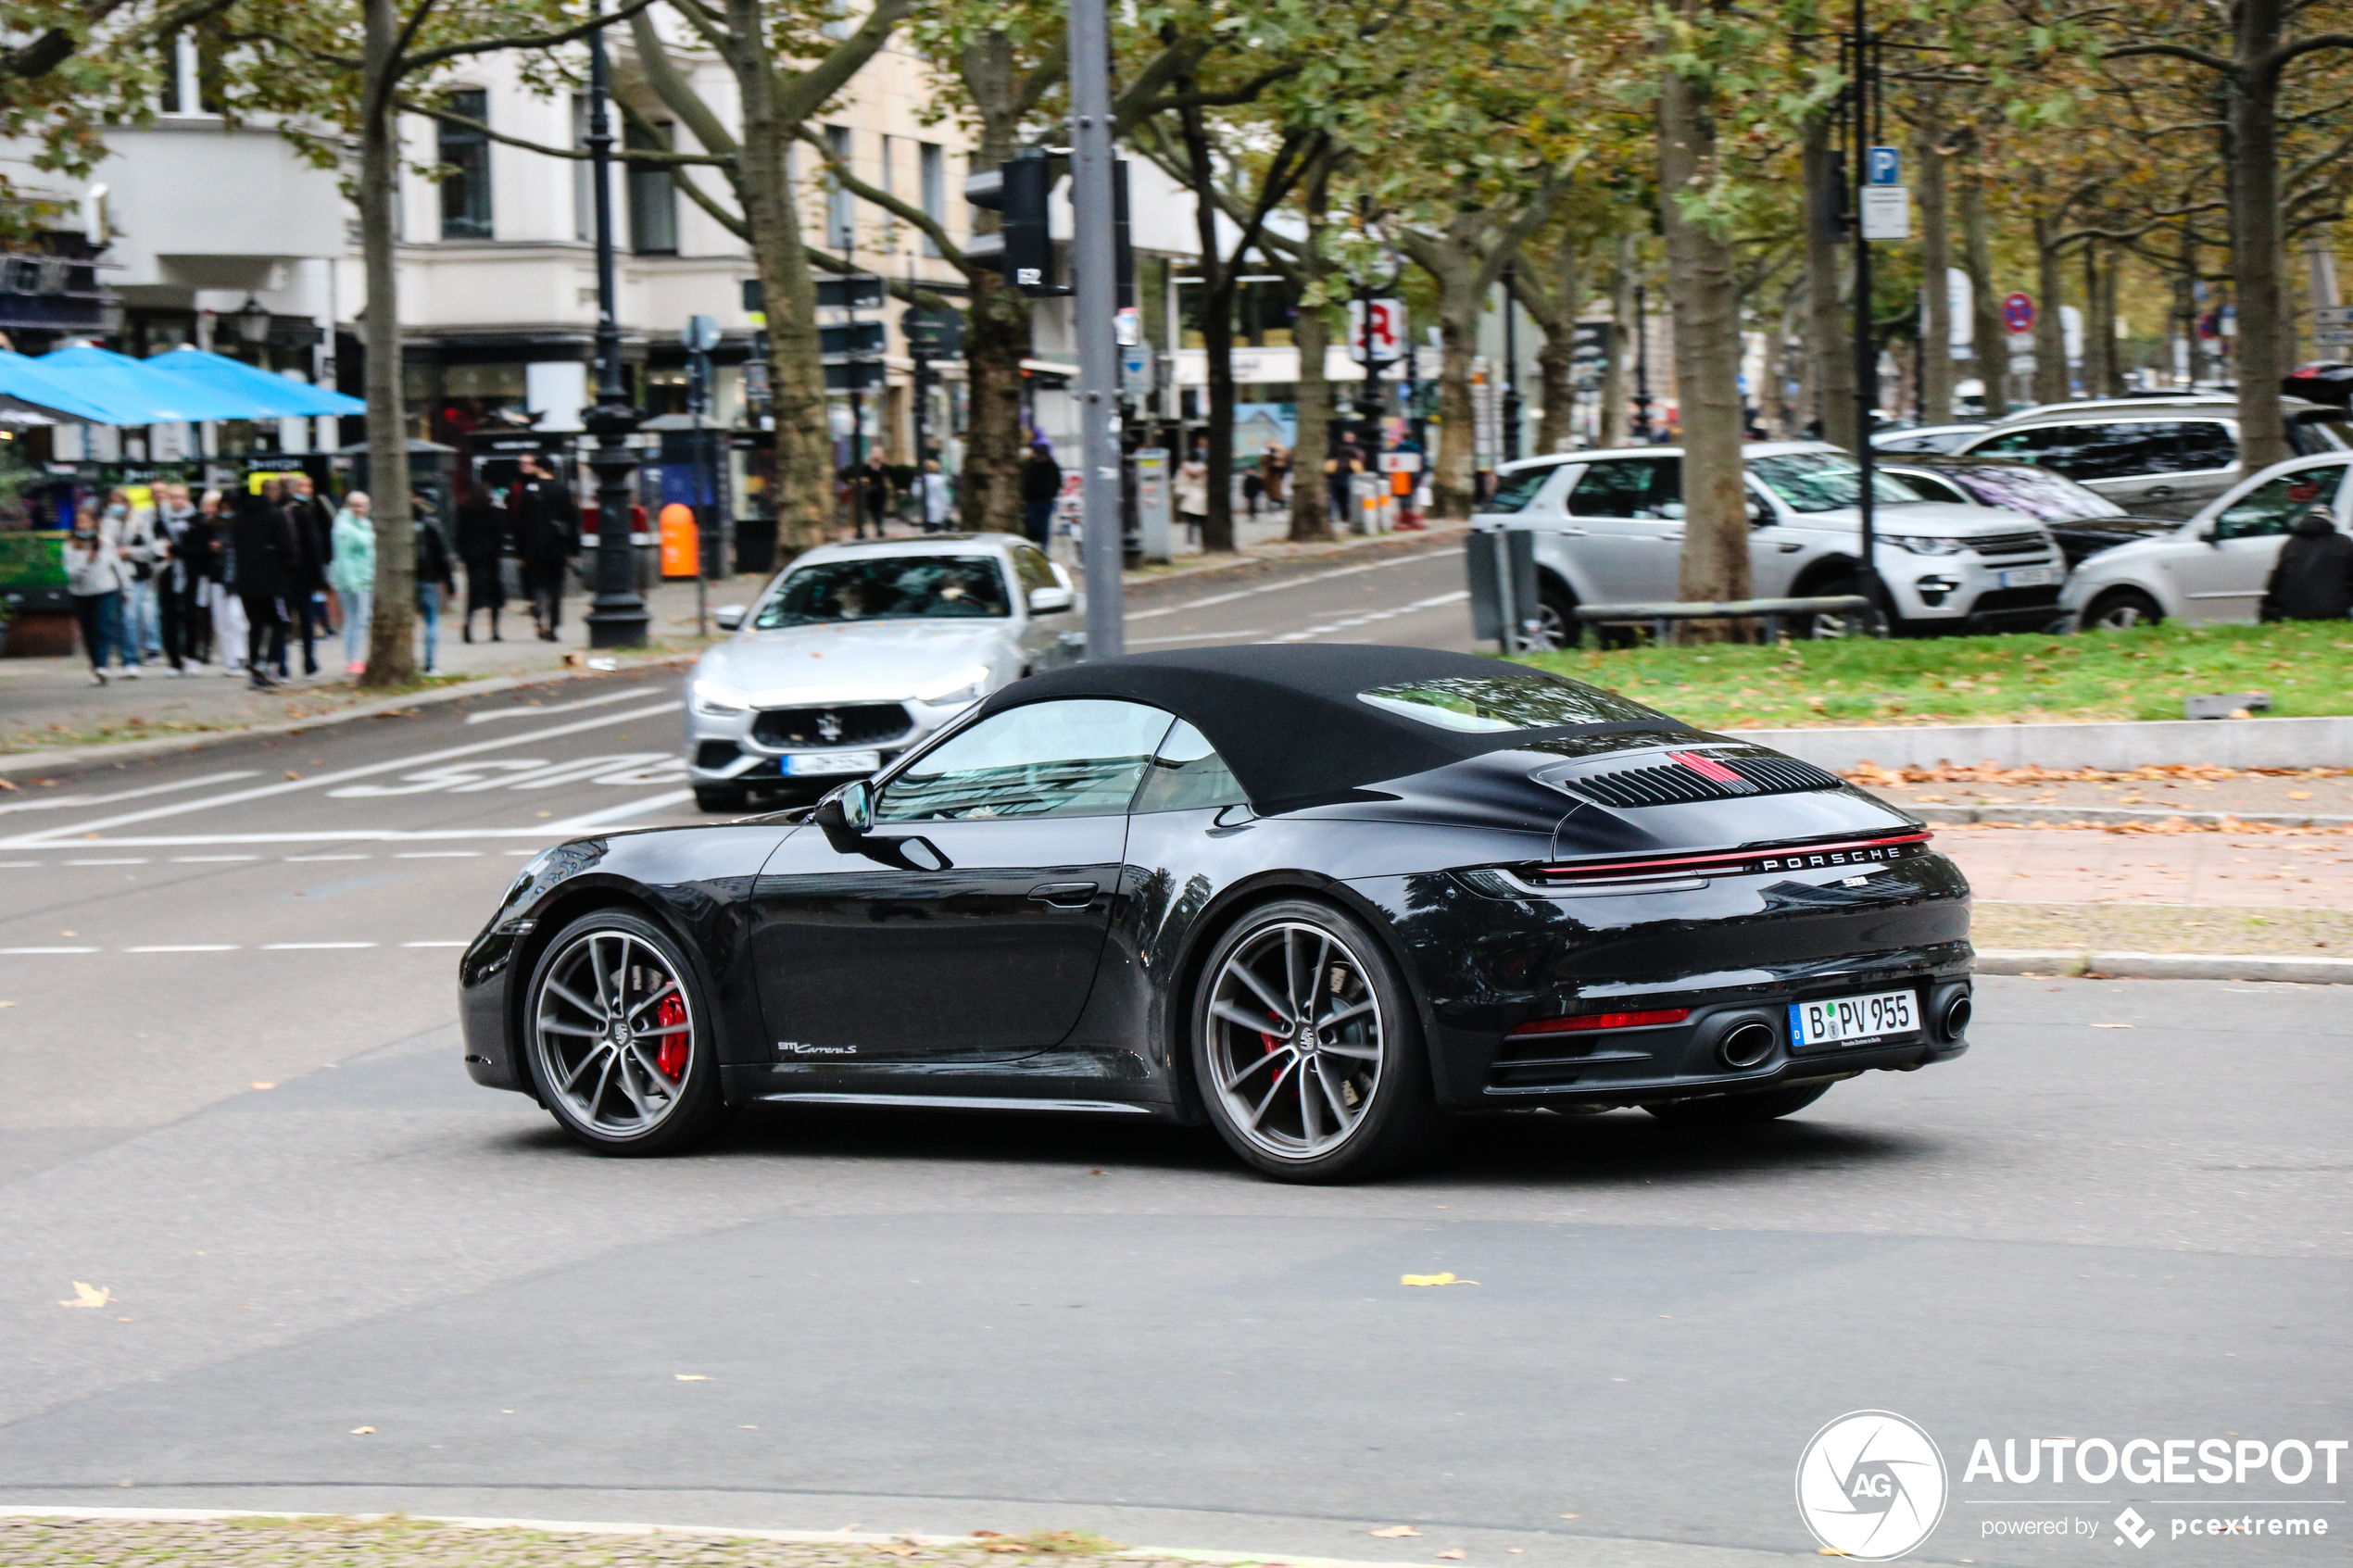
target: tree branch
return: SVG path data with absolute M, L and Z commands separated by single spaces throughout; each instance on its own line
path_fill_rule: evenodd
M 396 74 L 408 75 L 450 59 L 510 50 L 544 49 L 580 40 L 613 22 L 627 19 L 654 4 L 657 0 L 627 0 L 620 8 L 591 21 L 551 33 L 510 35 L 435 47 L 401 59 Z
M 805 125 L 796 127 L 796 138 L 817 150 L 833 179 L 842 189 L 918 229 L 933 241 L 940 255 L 961 270 L 967 270 L 963 250 L 949 238 L 944 223 L 912 205 L 860 179 L 823 137 Z
M 676 68 L 647 12 L 641 12 L 630 19 L 631 36 L 640 67 L 656 95 L 687 125 L 699 144 L 707 149 L 732 157 L 739 153 L 738 142 Z
M 396 96 L 394 104 L 401 110 L 475 132 L 489 140 L 551 157 L 577 161 L 591 161 L 595 155 L 590 150 L 557 147 L 498 132 L 484 122 L 406 96 Z M 699 154 L 683 154 L 655 149 L 615 148 L 609 154 L 613 161 L 660 168 L 672 168 L 684 165 L 731 166 L 733 159 Z
M 796 125 L 815 114 L 878 51 L 893 31 L 913 9 L 915 0 L 877 0 L 863 24 L 819 62 L 796 77 L 777 94 L 776 113 L 781 119 Z
M 2127 45 L 2105 51 L 2099 56 L 2102 63 L 2134 57 L 2171 57 L 2188 61 L 2233 78 L 2238 74 L 2235 63 L 2224 57 L 2184 45 L 2158 43 Z

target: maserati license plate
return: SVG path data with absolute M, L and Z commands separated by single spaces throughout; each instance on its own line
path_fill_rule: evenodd
M 1813 1000 L 1789 1006 L 1793 1048 L 1861 1043 L 1916 1033 L 1920 1029 L 1917 998 L 1910 989 L 1872 995 Z
M 1999 574 L 2000 586 L 2007 588 L 2035 587 L 2058 583 L 2063 578 L 2063 570 L 2055 564 L 2002 571 Z
M 866 774 L 877 771 L 881 766 L 880 753 L 875 749 L 818 754 L 795 754 L 783 757 L 784 771 L 793 776 Z

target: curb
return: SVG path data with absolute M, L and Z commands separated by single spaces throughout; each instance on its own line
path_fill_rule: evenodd
M 1420 530 L 1375 535 L 1347 536 L 1326 542 L 1281 546 L 1283 554 L 1236 553 L 1232 556 L 1201 559 L 1189 565 L 1151 571 L 1123 571 L 1123 587 L 1133 590 L 1232 571 L 1281 566 L 1289 563 L 1321 560 L 1383 546 L 1405 554 L 1425 553 L 1412 546 L 1427 544 L 1437 546 L 1456 540 L 1471 532 L 1468 521 L 1432 521 Z
M 2163 721 L 2110 722 L 1726 730 L 1719 733 L 1768 746 L 1842 774 L 1868 762 L 1885 767 L 1930 767 L 1952 761 L 1988 762 L 2000 767 L 2095 768 L 2120 771 L 2145 766 L 2197 764 L 2241 768 L 2299 769 L 2319 766 L 2353 766 L 2353 715 L 2212 721 Z
M 2184 979 L 2353 985 L 2353 959 L 2292 957 L 2269 955 L 2160 954 L 2081 949 L 2024 949 L 1978 948 L 1974 967 L 1977 973 L 1997 975 Z
M 402 1514 L 401 1518 L 464 1529 L 528 1531 L 551 1534 L 757 1540 L 793 1544 L 911 1545 L 945 1549 L 975 1547 L 975 1537 L 894 1533 L 774 1530 L 700 1525 L 661 1525 L 635 1523 L 553 1521 L 542 1519 Z M 241 1518 L 307 1519 L 373 1521 L 394 1516 L 248 1509 L 162 1509 L 18 1506 L 0 1504 L 0 1517 L 80 1519 L 128 1522 L 197 1523 Z M 1417 1564 L 1303 1556 L 1277 1556 L 1178 1548 L 1126 1547 L 1101 1556 L 1113 1560 L 1176 1559 L 1213 1565 L 1263 1565 L 1266 1568 L 1426 1568 Z
M 2334 829 L 2353 828 L 2353 815 L 2156 810 L 2123 808 L 2077 808 L 2054 806 L 1969 807 L 1914 805 L 1897 801 L 1899 808 L 1928 823 L 1947 824 L 2102 826 L 2119 823 L 2162 824 L 2174 822 L 2227 829 L 2233 823 L 2257 827 Z
M 244 738 L 304 733 L 318 728 L 518 688 L 663 667 L 696 656 L 668 655 L 617 664 L 613 671 L 567 667 L 541 673 L 485 677 L 456 683 L 418 693 L 371 700 L 308 718 L 158 736 L 151 738 L 76 747 L 0 754 L 0 775 L 133 759 L 161 754 L 197 750 L 208 746 Z

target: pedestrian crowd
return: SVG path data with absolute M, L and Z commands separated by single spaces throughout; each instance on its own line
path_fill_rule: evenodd
M 117 487 L 104 502 L 78 506 L 64 548 L 64 564 L 94 684 L 140 677 L 149 663 L 181 678 L 209 663 L 261 690 L 293 680 L 297 652 L 302 677 L 320 674 L 320 646 L 341 633 L 344 672 L 356 675 L 364 670 L 372 617 L 377 533 L 368 495 L 352 491 L 338 508 L 317 492 L 308 474 L 265 477 L 240 494 L 208 488 L 192 501 L 188 485 L 166 483 L 140 491 Z M 441 595 L 453 590 L 447 548 L 422 508 L 413 521 L 425 671 L 435 669 Z

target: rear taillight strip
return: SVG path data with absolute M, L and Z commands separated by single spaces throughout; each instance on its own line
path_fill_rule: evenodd
M 1877 862 L 1908 858 L 1933 836 L 1926 831 L 1884 837 L 1692 856 L 1539 866 L 1532 874 L 1542 880 L 1573 883 L 1598 880 L 1617 881 L 1647 876 L 1682 876 L 1725 874 Z

